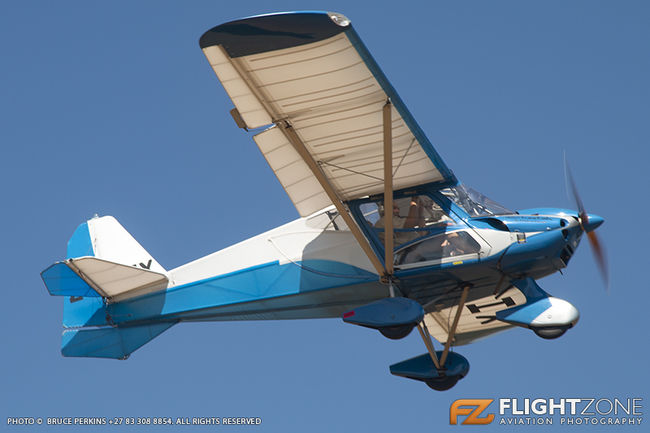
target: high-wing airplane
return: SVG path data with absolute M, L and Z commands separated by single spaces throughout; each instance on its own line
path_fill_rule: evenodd
M 458 181 L 422 131 L 345 16 L 326 12 L 294 12 L 251 17 L 216 26 L 199 38 L 202 51 L 234 104 L 231 115 L 239 127 L 253 132 L 256 143 L 301 216 L 297 220 L 171 270 L 164 269 L 112 216 L 95 217 L 81 224 L 68 242 L 67 258 L 48 267 L 41 275 L 50 294 L 64 297 L 62 352 L 63 356 L 125 359 L 133 352 L 178 322 L 199 321 L 331 318 L 377 330 L 390 339 L 401 339 L 417 328 L 427 352 L 389 367 L 392 374 L 422 381 L 435 390 L 449 389 L 469 372 L 469 362 L 453 348 L 519 325 L 544 338 L 557 338 L 577 323 L 580 313 L 567 301 L 551 296 L 539 287 L 536 280 L 566 268 L 584 233 L 588 235 L 603 275 L 607 279 L 604 252 L 594 231 L 604 220 L 586 212 L 568 172 L 578 210 L 544 208 L 510 211 Z

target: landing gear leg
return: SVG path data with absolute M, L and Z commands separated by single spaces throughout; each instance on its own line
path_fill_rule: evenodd
M 466 301 L 470 285 L 464 285 L 463 290 L 456 312 L 452 326 L 448 333 L 448 338 L 444 348 L 443 353 L 441 357 L 441 365 L 444 366 L 452 343 L 455 336 L 456 330 L 464 305 Z
M 423 318 L 422 322 L 417 325 L 419 332 L 428 351 L 432 361 L 437 370 L 440 371 L 441 369 L 441 365 L 439 361 L 438 357 L 433 345 L 432 339 L 428 330 L 428 329 Z
M 438 391 L 443 391 L 451 388 L 469 372 L 469 364 L 465 358 L 458 354 L 448 352 L 454 339 L 459 320 L 466 301 L 470 285 L 465 285 L 458 304 L 452 325 L 448 333 L 448 337 L 443 351 L 435 351 L 432 339 L 424 320 L 417 325 L 421 337 L 427 349 L 428 353 L 391 366 L 391 373 L 401 376 L 423 381 L 431 388 Z

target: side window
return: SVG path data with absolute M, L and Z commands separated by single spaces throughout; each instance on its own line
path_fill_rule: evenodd
M 480 251 L 480 246 L 466 231 L 455 231 L 453 232 L 443 233 L 421 241 L 398 252 L 395 258 L 395 263 L 398 265 L 436 260 L 451 257 L 477 253 Z
M 366 203 L 361 204 L 359 208 L 364 219 L 366 224 L 371 227 L 375 227 L 374 226 L 380 218 L 379 207 L 377 202 L 372 202 Z M 382 216 L 383 214 L 383 207 L 382 209 Z
M 410 197 L 396 198 L 393 202 L 393 208 L 390 213 L 393 223 L 394 232 L 393 234 L 395 248 L 413 241 L 419 238 L 428 236 L 433 232 L 438 231 L 449 225 L 453 224 L 453 220 L 444 212 L 436 202 L 426 195 L 419 195 Z M 359 208 L 366 223 L 384 245 L 385 239 L 385 220 L 386 216 L 383 201 L 379 200 L 361 204 Z

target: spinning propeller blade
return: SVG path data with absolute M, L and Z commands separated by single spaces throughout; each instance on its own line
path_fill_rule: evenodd
M 599 238 L 594 231 L 590 231 L 592 232 L 587 232 L 587 234 L 592 250 L 607 291 L 609 291 L 609 276 L 607 262 L 605 254 L 604 248 L 601 243 Z
M 565 173 L 568 179 L 574 199 L 578 208 L 578 219 L 582 230 L 586 233 L 599 270 L 607 291 L 609 291 L 609 277 L 607 261 L 604 247 L 602 243 L 594 230 L 603 222 L 602 218 L 592 215 L 592 221 L 590 221 L 590 216 L 586 211 L 577 189 L 576 185 L 565 157 L 564 161 L 565 167 Z

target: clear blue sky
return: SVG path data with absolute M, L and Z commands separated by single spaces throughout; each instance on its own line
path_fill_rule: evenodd
M 457 398 L 566 397 L 648 398 L 650 383 L 648 369 L 648 214 L 650 119 L 650 7 L 645 1 L 505 1 L 423 2 L 278 1 L 146 2 L 29 1 L 4 4 L 0 16 L 0 123 L 0 172 L 3 287 L 1 293 L 0 430 L 10 416 L 259 416 L 264 424 L 246 431 L 291 432 L 455 430 L 448 423 L 449 404 Z M 442 157 L 462 181 L 514 210 L 540 206 L 574 207 L 564 191 L 562 152 L 566 150 L 586 208 L 607 220 L 599 231 L 610 255 L 611 293 L 605 292 L 585 241 L 564 274 L 540 280 L 543 289 L 578 306 L 582 320 L 561 339 L 547 342 L 520 328 L 457 350 L 470 360 L 471 373 L 449 392 L 437 393 L 420 383 L 390 376 L 388 365 L 425 352 L 418 335 L 392 342 L 369 330 L 343 324 L 341 320 L 183 324 L 174 327 L 123 361 L 63 358 L 59 353 L 62 311 L 61 299 L 48 296 L 38 272 L 65 255 L 65 243 L 78 224 L 95 214 L 115 216 L 167 269 L 174 267 L 296 218 L 297 213 L 248 135 L 236 127 L 228 112 L 232 105 L 197 45 L 203 31 L 226 21 L 255 14 L 300 9 L 340 11 L 348 17 Z M 45 431 L 73 431 L 72 427 L 41 428 Z M 193 433 L 214 428 L 192 426 Z M 508 430 L 493 424 L 492 431 Z

